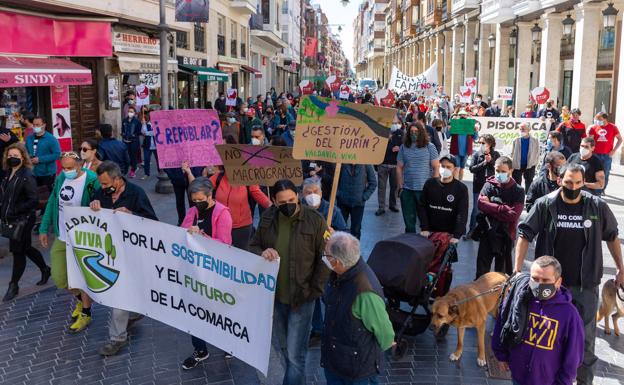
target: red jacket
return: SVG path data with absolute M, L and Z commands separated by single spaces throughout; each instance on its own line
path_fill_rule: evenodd
M 215 186 L 218 174 L 214 174 L 210 179 L 213 185 L 216 189 L 216 200 L 230 209 L 232 220 L 232 228 L 236 229 L 251 225 L 253 221 L 248 199 L 248 191 L 256 202 L 265 209 L 272 205 L 269 199 L 260 189 L 258 185 L 248 186 L 231 186 L 226 175 L 220 180 L 219 186 Z

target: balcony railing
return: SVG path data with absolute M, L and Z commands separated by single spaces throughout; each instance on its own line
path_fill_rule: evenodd
M 226 48 L 225 50 L 226 45 L 225 40 L 225 36 L 221 35 L 217 35 L 217 43 L 218 55 L 226 55 Z

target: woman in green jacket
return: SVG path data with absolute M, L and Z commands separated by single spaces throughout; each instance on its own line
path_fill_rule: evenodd
M 40 243 L 44 248 L 48 248 L 48 231 L 51 226 L 55 236 L 50 253 L 52 278 L 59 289 L 68 289 L 66 250 L 66 238 L 67 234 L 64 225 L 63 207 L 76 206 L 88 207 L 95 193 L 100 187 L 96 174 L 89 170 L 81 168 L 82 163 L 79 155 L 74 152 L 63 152 L 61 156 L 62 172 L 57 176 L 39 228 L 39 235 Z M 69 327 L 69 333 L 76 333 L 85 329 L 91 321 L 91 300 L 87 294 L 77 289 L 69 289 L 78 300 L 71 317 L 76 321 Z

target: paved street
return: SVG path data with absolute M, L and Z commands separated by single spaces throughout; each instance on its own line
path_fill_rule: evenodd
M 193 371 L 182 371 L 180 364 L 192 351 L 189 336 L 181 331 L 146 318 L 131 330 L 130 344 L 117 357 L 102 359 L 96 351 L 107 339 L 108 308 L 94 305 L 94 321 L 85 333 L 71 336 L 65 332 L 70 323 L 69 313 L 72 307 L 72 297 L 49 286 L 34 294 L 32 284 L 40 278 L 37 270 L 30 262 L 21 284 L 22 292 L 18 299 L 9 303 L 0 304 L 0 384 L 7 384 L 237 384 L 260 384 L 254 369 L 236 359 L 226 360 L 221 352 L 214 349 L 210 358 Z M 448 356 L 455 346 L 455 333 L 452 329 L 446 341 L 436 342 L 430 331 L 411 339 L 408 355 L 399 362 L 389 361 L 382 373 L 381 382 L 396 384 L 507 384 L 511 382 L 487 378 L 486 370 L 476 367 L 475 330 L 468 330 L 466 337 L 465 352 L 460 363 L 449 363 Z M 624 381 L 624 337 L 604 336 L 600 325 L 596 350 L 599 357 L 597 384 L 617 384 Z M 402 231 L 402 215 L 389 212 L 380 218 L 373 215 L 377 207 L 375 193 L 366 208 L 362 243 L 363 253 L 366 257 L 377 241 Z M 460 260 L 455 266 L 454 285 L 469 281 L 474 277 L 476 244 L 462 241 L 460 248 Z M 615 166 L 611 178 L 608 200 L 619 219 L 624 217 L 624 166 Z M 155 178 L 148 181 L 135 180 L 147 189 L 160 219 L 169 223 L 175 222 L 173 195 L 159 195 L 152 192 Z M 309 370 L 308 384 L 324 384 L 323 376 L 319 366 L 320 349 L 314 347 L 308 356 Z M 6 291 L 12 260 L 9 255 L 0 260 L 0 293 Z M 611 277 L 615 271 L 613 263 L 605 247 L 606 277 Z M 620 231 L 624 234 L 624 221 L 620 221 Z M 271 379 L 280 377 L 280 373 L 272 373 Z M 6 249 L 6 242 L 1 240 L 0 247 Z

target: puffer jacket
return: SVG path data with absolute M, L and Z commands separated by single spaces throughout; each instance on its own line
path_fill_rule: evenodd
M 363 206 L 377 188 L 377 180 L 374 168 L 370 165 L 361 165 L 343 164 L 341 171 L 337 193 L 337 200 L 338 204 L 350 207 L 354 207 Z

